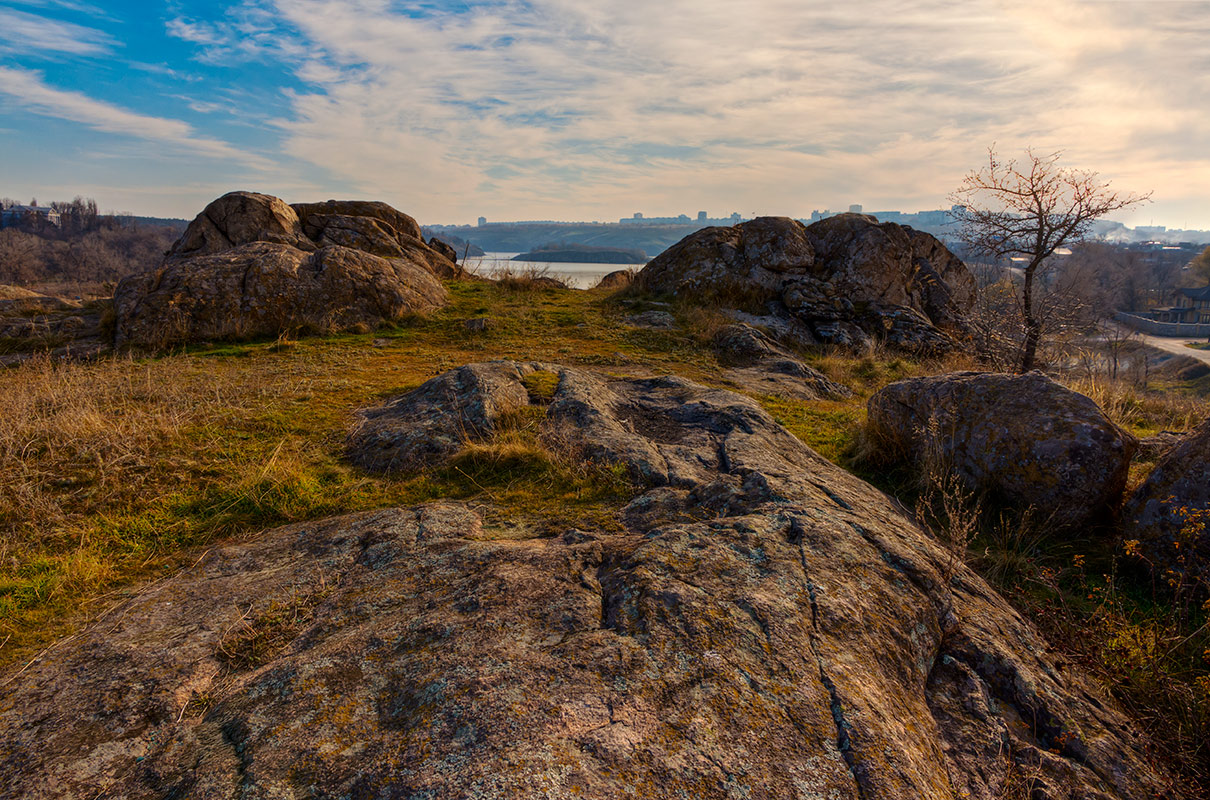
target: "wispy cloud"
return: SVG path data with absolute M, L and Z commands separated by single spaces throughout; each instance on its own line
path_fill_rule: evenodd
M 283 122 L 288 152 L 332 169 L 371 192 L 393 192 L 416 185 L 415 202 L 444 204 L 428 192 L 429 185 L 496 186 L 490 176 L 505 164 L 512 170 L 505 202 L 478 200 L 491 213 L 565 205 L 573 196 L 603 209 L 636 204 L 677 208 L 695 194 L 731 202 L 741 211 L 792 209 L 839 199 L 938 202 L 991 141 L 1068 146 L 1095 156 L 1113 152 L 1113 132 L 1067 139 L 1108 100 L 1120 101 L 1128 70 L 1097 59 L 1123 45 L 1154 57 L 1118 11 L 1093 16 L 1062 0 L 1046 4 L 1052 28 L 1038 34 L 1038 8 L 1008 13 L 1000 3 L 885 0 L 824 6 L 784 0 L 745 4 L 740 14 L 731 0 L 618 0 L 607 5 L 555 0 L 469 4 L 454 11 L 415 5 L 407 14 L 380 0 L 277 0 L 277 12 L 292 26 L 310 53 L 296 73 L 317 90 L 294 98 L 294 116 Z M 1152 99 L 1125 121 L 1147 126 L 1159 101 Z
M 245 2 L 227 9 L 219 19 L 201 20 L 177 16 L 166 21 L 165 28 L 168 35 L 198 47 L 197 59 L 205 64 L 228 66 L 251 61 L 288 60 L 304 56 L 306 50 L 290 37 L 282 35 L 279 17 L 273 9 L 256 0 L 245 0 Z
M 0 8 L 0 53 L 17 54 L 46 53 L 56 53 L 80 56 L 94 56 L 108 53 L 118 44 L 107 34 L 98 30 L 17 10 Z
M 20 105 L 36 113 L 83 124 L 97 131 L 122 135 L 171 146 L 177 154 L 185 153 L 240 163 L 250 167 L 268 169 L 273 165 L 265 159 L 243 151 L 219 140 L 197 134 L 190 125 L 182 121 L 140 114 L 89 97 L 81 93 L 57 89 L 47 85 L 37 72 L 0 67 L 0 94 L 8 95 Z
M 8 0 L 13 4 L 31 7 L 67 10 L 92 16 L 109 18 L 111 14 L 103 7 L 94 3 L 78 2 L 74 0 Z

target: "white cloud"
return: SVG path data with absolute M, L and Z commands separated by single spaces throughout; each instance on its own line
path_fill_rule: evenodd
M 249 167 L 267 169 L 273 166 L 261 157 L 247 153 L 219 140 L 197 134 L 190 125 L 182 121 L 140 114 L 89 97 L 81 93 L 61 90 L 48 86 L 37 72 L 0 67 L 0 94 L 8 95 L 20 105 L 38 114 L 77 122 L 99 131 L 133 137 L 140 140 L 168 145 L 178 154 L 194 154 L 205 158 L 229 160 Z
M 166 26 L 167 34 L 193 44 L 209 46 L 223 44 L 228 39 L 218 31 L 215 26 L 187 21 L 179 18 L 175 18 L 167 21 Z
M 1084 2 L 1077 0 L 888 0 L 823 4 L 789 0 L 616 0 L 605 4 L 570 0 L 511 0 L 456 5 L 372 0 L 244 0 L 221 22 L 204 26 L 181 19 L 173 34 L 197 44 L 204 60 L 278 59 L 313 90 L 292 94 L 292 114 L 279 122 L 287 154 L 322 166 L 345 182 L 430 218 L 494 217 L 615 216 L 635 210 L 663 213 L 697 210 L 806 214 L 813 207 L 861 202 L 868 208 L 937 206 L 994 141 L 1007 155 L 1028 146 L 1066 150 L 1066 163 L 1099 170 L 1122 187 L 1201 205 L 1210 176 L 1210 119 L 1203 105 L 1210 86 L 1210 3 Z
M 101 31 L 20 11 L 0 8 L 0 53 L 26 54 L 37 53 L 59 53 L 80 56 L 92 56 L 106 54 L 112 50 L 115 43 L 108 35 Z

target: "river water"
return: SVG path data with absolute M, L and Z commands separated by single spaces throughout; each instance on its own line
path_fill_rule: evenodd
M 642 268 L 642 264 L 633 265 L 617 264 L 510 261 L 517 253 L 490 252 L 480 257 L 468 256 L 463 266 L 470 271 L 486 277 L 492 277 L 492 273 L 511 268 L 515 272 L 525 272 L 532 268 L 563 281 L 570 287 L 580 289 L 587 289 L 593 286 L 605 275 L 618 270 L 630 268 L 637 270 Z

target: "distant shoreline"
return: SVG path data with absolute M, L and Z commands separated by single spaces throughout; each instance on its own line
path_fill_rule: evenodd
M 575 249 L 559 250 L 551 249 L 531 251 L 512 257 L 512 261 L 563 263 L 584 263 L 632 265 L 645 264 L 649 259 L 643 254 L 621 250 L 599 249 Z

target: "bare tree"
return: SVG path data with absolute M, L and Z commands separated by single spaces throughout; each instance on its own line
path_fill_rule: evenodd
M 1017 258 L 1024 260 L 1020 304 L 1025 333 L 1017 366 L 1019 373 L 1033 369 L 1043 331 L 1043 310 L 1035 300 L 1036 280 L 1058 248 L 1084 240 L 1094 222 L 1104 215 L 1148 200 L 1151 196 L 1116 193 L 1093 172 L 1059 166 L 1060 152 L 1039 156 L 1028 150 L 1020 166 L 1016 160 L 1000 161 L 993 147 L 988 154 L 988 165 L 967 175 L 960 187 L 951 196 L 963 241 L 973 250 L 999 260 Z

